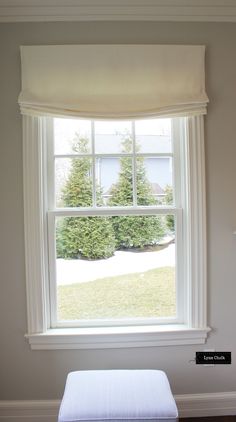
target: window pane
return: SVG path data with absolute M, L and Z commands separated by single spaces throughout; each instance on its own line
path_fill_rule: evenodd
M 172 205 L 173 203 L 173 194 L 172 171 L 172 158 L 168 157 L 145 157 L 139 156 L 136 160 L 136 173 L 137 175 L 136 179 L 137 191 L 137 203 L 139 206 L 144 205 L 146 206 L 151 205 L 161 205 L 165 204 Z
M 87 120 L 78 119 L 74 119 L 54 118 L 54 144 L 55 154 L 66 154 L 87 153 L 91 152 L 91 121 Z
M 174 219 L 173 215 L 165 216 L 155 216 L 86 217 L 58 217 L 56 222 L 57 276 L 58 320 L 79 320 L 133 318 L 175 317 L 176 313 L 175 274 L 175 248 Z
M 109 157 L 101 157 L 96 160 L 96 176 L 98 188 L 97 189 L 97 205 L 116 206 L 129 206 L 133 205 L 133 195 L 132 158 L 126 157 L 119 158 Z
M 171 119 L 150 119 L 148 120 L 140 120 L 135 122 L 136 146 L 136 152 L 151 153 L 172 153 L 171 132 Z
M 87 207 L 92 206 L 92 165 L 91 167 L 92 160 L 86 156 L 82 158 L 57 158 L 55 161 L 55 183 L 56 203 L 56 207 Z
M 128 153 L 132 152 L 133 146 L 132 138 L 131 133 L 131 122 L 125 121 L 95 121 L 95 153 L 103 154 L 120 153 L 124 152 Z

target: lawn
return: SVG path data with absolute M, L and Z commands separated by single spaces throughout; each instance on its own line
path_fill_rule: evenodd
M 104 278 L 84 283 L 80 283 L 69 285 L 58 286 L 58 308 L 59 320 L 66 320 L 108 318 L 138 318 L 175 316 L 176 309 L 175 300 L 175 285 L 174 268 L 171 267 L 153 269 L 142 273 L 136 273 Z

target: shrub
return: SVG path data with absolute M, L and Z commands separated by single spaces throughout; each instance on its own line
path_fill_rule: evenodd
M 166 205 L 173 205 L 173 189 L 171 186 L 167 185 L 165 189 L 165 201 L 164 201 Z M 173 215 L 167 215 L 166 218 L 166 224 L 168 229 L 172 232 L 176 231 L 175 230 L 175 220 Z
M 112 222 L 116 240 L 116 247 L 119 248 L 143 247 L 147 245 L 152 245 L 157 243 L 165 235 L 165 226 L 161 217 L 157 216 L 116 216 L 112 218 Z M 122 157 L 119 177 L 117 183 L 112 186 L 111 192 L 111 197 L 109 201 L 109 205 L 114 206 L 128 206 L 133 204 L 133 181 L 132 177 L 133 171 L 131 158 L 126 157 Z M 138 205 L 146 206 L 158 204 L 152 193 L 151 186 L 146 176 L 146 172 L 144 162 L 144 158 L 140 156 L 136 158 L 136 179 L 137 197 Z M 132 140 L 127 136 L 123 142 L 123 152 L 130 153 L 132 146 Z
M 58 225 L 57 232 L 57 256 L 63 258 L 69 258 L 73 259 L 77 258 L 98 259 L 107 258 L 113 255 L 115 248 L 115 240 L 112 226 L 109 218 L 105 217 L 67 217 Z
M 113 228 L 115 233 L 116 245 L 117 249 L 130 248 L 142 248 L 148 245 L 153 245 L 157 244 L 159 240 L 163 237 L 165 233 L 163 221 L 162 217 L 156 216 L 118 216 L 116 217 L 112 217 Z

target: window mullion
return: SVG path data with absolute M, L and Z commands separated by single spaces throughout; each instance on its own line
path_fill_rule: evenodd
M 136 152 L 135 154 L 136 156 L 147 157 L 162 158 L 166 158 L 173 157 L 173 153 L 169 152 L 163 153 L 153 152 L 155 153 L 147 153 L 143 152 L 143 153 Z M 101 158 L 105 157 L 109 158 L 112 157 L 117 158 L 121 158 L 125 156 L 128 157 L 133 157 L 133 153 L 129 153 L 124 152 L 120 153 L 96 153 L 96 157 Z M 72 154 L 54 154 L 55 158 L 67 158 L 86 157 L 91 157 L 91 153 L 74 153 Z

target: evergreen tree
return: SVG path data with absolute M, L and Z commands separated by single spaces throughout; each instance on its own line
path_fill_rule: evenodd
M 130 248 L 132 247 L 139 248 L 150 245 L 156 244 L 164 235 L 165 231 L 165 227 L 161 216 L 114 216 L 112 220 L 116 241 L 116 248 Z M 118 182 L 111 187 L 111 197 L 109 201 L 109 206 L 131 206 L 133 203 L 133 176 L 132 159 L 125 156 L 121 158 L 120 170 Z M 152 193 L 151 186 L 147 178 L 143 157 L 138 156 L 136 159 L 136 175 L 137 201 L 138 205 L 146 206 L 151 205 L 156 205 L 157 202 Z M 130 137 L 126 137 L 123 142 L 123 152 L 128 153 L 132 152 L 132 141 Z
M 64 258 L 75 258 L 84 257 L 90 259 L 94 259 L 107 258 L 113 255 L 115 248 L 115 241 L 113 229 L 110 219 L 106 217 L 66 217 L 58 221 L 56 233 L 57 241 L 57 257 Z M 69 176 L 62 192 L 62 202 L 64 207 L 91 207 L 93 202 L 92 197 L 92 181 L 90 175 L 91 163 L 91 159 L 85 156 L 83 157 L 73 158 Z M 73 143 L 73 151 L 79 153 L 88 153 L 88 140 L 77 135 Z M 100 188 L 96 186 L 97 204 L 102 206 L 102 192 Z
M 167 185 L 165 189 L 165 201 L 164 201 L 166 205 L 173 205 L 173 188 L 169 185 Z M 175 220 L 173 215 L 167 215 L 166 218 L 166 224 L 168 228 L 171 232 L 174 232 L 175 230 Z

